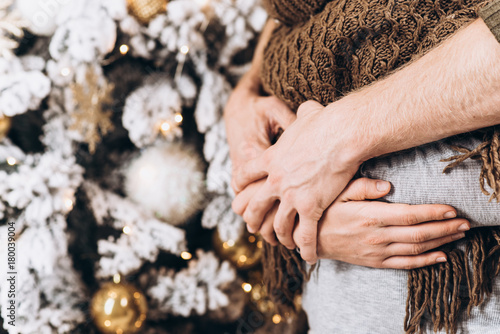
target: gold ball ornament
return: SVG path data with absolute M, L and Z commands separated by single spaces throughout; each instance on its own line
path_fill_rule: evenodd
M 91 304 L 91 313 L 95 324 L 102 333 L 107 334 L 121 334 L 136 333 L 141 329 L 146 318 L 147 306 L 146 300 L 143 294 L 132 285 L 119 283 L 106 283 L 94 294 Z
M 3 115 L 0 115 L 0 140 L 3 140 L 7 135 L 11 127 L 11 118 L 7 116 Z
M 166 8 L 169 0 L 127 0 L 127 3 L 130 14 L 143 24 L 147 24 L 158 14 L 166 12 Z
M 263 251 L 263 241 L 260 235 L 254 235 L 249 233 L 245 230 L 242 236 L 237 240 L 221 240 L 218 231 L 216 230 L 213 235 L 213 246 L 220 258 L 230 261 L 233 264 L 239 269 L 245 270 L 253 267 L 260 263 Z

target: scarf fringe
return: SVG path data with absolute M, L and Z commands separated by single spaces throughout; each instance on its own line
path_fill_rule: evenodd
M 465 317 L 464 312 L 470 315 L 472 308 L 480 306 L 491 292 L 494 279 L 500 271 L 500 227 L 487 227 L 485 228 L 475 228 L 468 232 L 466 248 L 465 253 L 459 249 L 451 249 L 456 245 L 452 244 L 447 246 L 448 262 L 428 267 L 411 270 L 408 275 L 408 294 L 406 305 L 405 330 L 407 334 L 414 333 L 424 333 L 426 329 L 425 322 L 430 316 L 432 320 L 434 331 L 444 330 L 448 333 L 453 334 L 457 332 L 457 325 L 460 317 Z
M 454 161 L 444 168 L 443 173 L 447 172 L 467 159 L 481 160 L 482 164 L 480 175 L 480 187 L 483 194 L 490 196 L 489 201 L 496 199 L 497 202 L 500 202 L 500 160 L 499 156 L 500 152 L 500 126 L 494 127 L 484 131 L 483 143 L 482 143 L 472 150 L 452 145 L 451 148 L 461 153 L 446 159 L 440 160 L 445 162 Z M 492 193 L 485 189 L 485 183 L 493 190 Z
M 405 330 L 407 334 L 414 333 L 422 333 L 425 318 L 431 316 L 434 331 L 443 330 L 452 334 L 456 333 L 458 320 L 464 311 L 470 316 L 472 308 L 481 305 L 492 291 L 493 280 L 500 273 L 500 226 L 475 228 L 467 233 L 465 252 L 458 249 L 453 249 L 455 244 L 446 245 L 443 250 L 448 253 L 448 262 L 428 267 L 411 270 L 408 276 L 408 294 L 406 305 Z M 443 160 L 451 163 L 444 168 L 444 173 L 457 166 L 468 159 L 480 160 L 482 164 L 479 178 L 481 191 L 492 200 L 500 201 L 500 127 L 496 126 L 484 130 L 483 142 L 472 150 L 456 146 L 452 146 L 459 154 Z M 485 188 L 486 184 L 492 189 L 491 193 Z
M 302 291 L 303 282 L 309 280 L 311 272 L 315 269 L 315 265 L 311 267 L 309 271 L 306 271 L 302 260 L 299 254 L 294 250 L 288 250 L 284 245 L 272 246 L 265 241 L 264 251 L 263 272 L 263 280 L 266 287 L 275 306 L 275 311 L 283 317 L 286 313 L 295 314 L 300 311 L 299 306 L 295 302 L 296 298 L 301 295 Z

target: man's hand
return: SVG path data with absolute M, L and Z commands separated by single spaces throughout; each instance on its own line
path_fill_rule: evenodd
M 313 264 L 317 259 L 316 245 L 317 235 L 317 224 L 324 212 L 342 191 L 355 174 L 361 162 L 350 159 L 350 149 L 354 143 L 349 141 L 358 134 L 352 132 L 347 121 L 332 122 L 332 113 L 324 111 L 325 107 L 315 102 L 309 101 L 300 106 L 297 115 L 297 120 L 285 131 L 276 144 L 271 147 L 261 155 L 235 170 L 233 181 L 233 187 L 237 193 L 254 181 L 267 177 L 265 183 L 255 194 L 245 208 L 243 216 L 251 232 L 258 230 L 266 215 L 279 199 L 280 203 L 274 222 L 274 230 L 279 241 L 290 249 L 299 247 L 304 260 Z M 297 213 L 299 218 L 295 240 L 292 237 Z M 241 201 L 237 196 L 235 201 Z

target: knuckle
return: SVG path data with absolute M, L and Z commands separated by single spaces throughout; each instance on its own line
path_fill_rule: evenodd
M 369 245 L 375 246 L 383 244 L 384 242 L 383 238 L 382 238 L 379 236 L 370 236 L 366 238 L 365 242 Z
M 410 214 L 405 214 L 402 218 L 403 223 L 406 225 L 414 225 L 418 223 L 418 220 L 415 214 L 409 213 Z
M 274 226 L 274 230 L 276 234 L 276 235 L 281 236 L 285 236 L 287 232 L 285 226 L 281 224 L 278 223 L 277 225 L 275 222 Z
M 362 226 L 367 227 L 376 227 L 381 225 L 381 221 L 379 219 L 372 217 L 364 217 L 363 221 L 362 222 Z
M 415 243 L 420 243 L 428 240 L 429 239 L 429 235 L 425 232 L 421 231 L 416 231 L 412 233 L 411 237 L 411 241 Z
M 418 255 L 424 252 L 425 251 L 423 246 L 420 244 L 413 244 L 410 249 L 410 253 L 413 255 Z
M 310 247 L 315 245 L 316 240 L 317 239 L 313 237 L 308 235 L 299 235 L 301 236 L 297 236 L 296 240 L 298 245 L 300 245 L 301 248 L 306 247 Z
M 299 216 L 304 216 L 309 218 L 318 221 L 322 214 L 322 210 L 320 209 L 315 201 L 311 200 L 305 200 L 300 202 L 297 206 L 297 211 L 299 214 Z

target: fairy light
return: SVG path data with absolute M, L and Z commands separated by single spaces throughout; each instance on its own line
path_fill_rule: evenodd
M 13 166 L 17 163 L 17 160 L 13 157 L 8 157 L 6 160 L 8 165 Z
M 180 113 L 176 113 L 174 117 L 175 122 L 177 123 L 181 123 L 183 121 L 183 117 Z
M 278 324 L 280 323 L 282 318 L 281 317 L 279 314 L 274 314 L 272 318 L 272 320 L 274 324 Z
M 125 44 L 122 44 L 119 48 L 120 53 L 123 55 L 127 54 L 129 50 L 129 46 Z
M 74 205 L 74 203 L 72 199 L 68 198 L 64 200 L 65 206 L 68 211 L 72 210 Z
M 160 126 L 160 129 L 164 135 L 165 134 L 167 133 L 171 130 L 171 126 L 169 122 L 167 121 L 163 122 Z
M 131 230 L 129 226 L 124 226 L 123 228 L 123 232 L 124 234 L 128 234 L 132 231 Z
M 188 45 L 182 45 L 180 49 L 180 51 L 183 55 L 187 55 L 189 51 L 190 50 Z
M 67 67 L 65 67 L 61 69 L 61 75 L 65 77 L 69 75 L 71 72 L 71 70 Z
M 119 284 L 121 280 L 121 277 L 119 273 L 115 274 L 113 277 L 113 281 L 115 284 Z
M 106 320 L 104 323 L 104 324 L 106 327 L 110 327 L 111 325 L 111 321 L 110 320 Z
M 190 260 L 192 258 L 192 254 L 186 251 L 183 251 L 181 254 L 181 258 L 185 260 Z
M 247 293 L 249 293 L 252 289 L 252 285 L 248 283 L 243 283 L 242 285 L 242 289 Z

